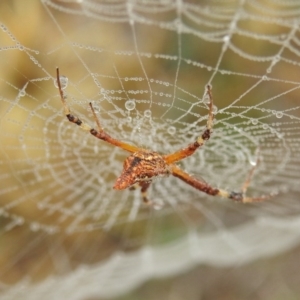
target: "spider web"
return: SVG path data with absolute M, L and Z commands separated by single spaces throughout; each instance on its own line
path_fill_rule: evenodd
M 204 263 L 219 266 L 241 264 L 291 249 L 299 240 L 299 187 L 300 147 L 299 126 L 300 7 L 298 1 L 184 1 L 180 0 L 74 1 L 44 0 L 24 4 L 20 1 L 1 1 L 0 8 L 0 168 L 0 227 L 1 231 L 0 286 L 3 299 L 64 299 L 86 299 L 90 297 L 112 297 L 123 294 L 149 279 L 183 272 L 196 264 Z M 173 177 L 158 179 L 151 185 L 149 197 L 157 203 L 152 208 L 142 203 L 140 191 L 116 191 L 111 188 L 121 171 L 127 153 L 93 137 L 65 119 L 55 82 L 56 66 L 67 79 L 65 90 L 70 111 L 94 127 L 94 121 L 87 103 L 92 102 L 104 128 L 113 137 L 141 147 L 166 154 L 179 149 L 195 140 L 205 129 L 208 111 L 208 99 L 204 96 L 206 84 L 212 84 L 215 117 L 213 134 L 210 140 L 192 156 L 179 163 L 182 169 L 216 187 L 238 192 L 252 167 L 259 161 L 247 193 L 249 197 L 278 192 L 276 197 L 265 203 L 243 205 L 205 195 Z

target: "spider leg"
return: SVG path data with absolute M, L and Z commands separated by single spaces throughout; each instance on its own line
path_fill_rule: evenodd
M 250 179 L 254 170 L 252 168 L 250 172 L 252 174 L 247 179 L 243 187 L 244 190 L 241 192 L 228 192 L 227 190 L 215 188 L 206 183 L 195 178 L 190 175 L 175 165 L 171 165 L 170 167 L 172 175 L 180 179 L 186 183 L 199 190 L 209 195 L 214 196 L 219 196 L 225 198 L 230 199 L 237 202 L 247 203 L 264 201 L 274 196 L 276 194 L 271 194 L 258 197 L 246 197 L 245 194 L 247 187 L 249 184 L 248 182 Z
M 138 188 L 138 184 L 135 184 L 131 186 L 128 188 L 130 191 L 133 191 L 137 189 Z
M 66 102 L 66 98 L 62 89 L 61 85 L 59 72 L 59 68 L 56 68 L 57 83 L 60 96 L 64 108 L 64 112 L 68 120 L 73 123 L 77 125 L 84 130 L 89 132 L 94 136 L 99 139 L 100 139 L 125 150 L 133 153 L 141 150 L 140 148 L 123 142 L 113 138 L 108 134 L 105 132 L 101 126 L 99 119 L 97 117 L 93 107 L 91 103 L 89 103 L 92 113 L 97 125 L 97 130 L 93 128 L 89 125 L 85 123 L 79 118 L 71 113 L 71 112 Z
M 190 144 L 186 147 L 180 150 L 170 154 L 166 155 L 163 156 L 167 164 L 170 164 L 183 159 L 191 155 L 200 147 L 207 141 L 208 141 L 210 137 L 212 132 L 214 115 L 213 114 L 213 99 L 210 85 L 206 85 L 206 95 L 208 95 L 209 99 L 209 110 L 207 122 L 205 131 L 203 132 L 201 136 L 199 136 L 195 142 Z
M 148 198 L 147 193 L 148 195 L 147 191 L 151 184 L 151 181 L 143 181 L 138 184 L 141 186 L 141 190 L 142 198 L 144 203 L 150 205 L 154 203 L 150 200 Z
M 139 186 L 141 187 L 141 191 L 143 202 L 148 205 L 150 205 L 154 203 L 150 200 L 148 198 L 147 193 L 148 195 L 147 191 L 151 184 L 151 181 L 142 181 L 140 182 L 135 184 L 129 187 L 129 190 L 132 191 L 136 190 L 138 187 Z

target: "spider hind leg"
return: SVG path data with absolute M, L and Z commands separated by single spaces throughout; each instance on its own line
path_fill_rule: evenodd
M 139 186 L 141 187 L 141 191 L 142 199 L 145 204 L 150 205 L 154 204 L 154 202 L 150 200 L 149 201 L 148 194 L 148 188 L 150 187 L 151 183 L 151 181 L 143 181 L 129 187 L 129 190 L 132 191 L 136 190 Z
M 255 163 L 248 173 L 248 174 L 242 186 L 241 191 L 242 192 L 233 192 L 235 191 L 230 192 L 230 193 L 226 191 L 221 189 L 219 192 L 222 197 L 225 197 L 234 201 L 238 202 L 242 202 L 244 203 L 249 202 L 260 201 L 265 200 L 265 196 L 257 198 L 253 198 L 245 197 L 247 190 L 250 184 L 251 180 L 259 162 L 259 157 L 257 154 L 257 158 Z
M 222 197 L 230 199 L 237 202 L 247 203 L 256 202 L 261 202 L 267 200 L 276 195 L 277 194 L 262 195 L 264 196 L 256 197 L 246 197 L 246 193 L 249 186 L 254 173 L 259 163 L 259 148 L 256 161 L 252 168 L 250 170 L 242 186 L 241 191 L 242 192 L 235 192 L 233 191 L 229 193 L 228 191 L 220 189 L 218 194 Z
M 210 185 L 209 184 L 190 175 L 175 165 L 171 165 L 171 174 L 195 188 L 209 195 L 214 196 L 220 196 L 220 197 L 232 200 L 236 202 L 246 203 L 257 202 L 261 202 L 270 199 L 277 194 L 271 194 L 265 195 L 258 197 L 246 197 L 246 192 L 257 164 L 253 167 L 252 167 L 242 187 L 241 192 L 228 191 L 223 189 L 215 188 Z
M 153 201 L 149 200 L 147 191 L 151 184 L 151 181 L 142 181 L 144 182 L 140 182 L 139 184 L 141 187 L 141 191 L 143 202 L 148 205 L 154 204 L 153 203 Z

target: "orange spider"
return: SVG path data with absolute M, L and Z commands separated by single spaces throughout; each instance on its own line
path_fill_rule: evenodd
M 178 167 L 175 163 L 191 155 L 210 138 L 212 131 L 214 115 L 213 114 L 213 99 L 210 85 L 206 85 L 206 93 L 209 98 L 209 110 L 206 128 L 202 134 L 192 143 L 182 149 L 166 155 L 162 155 L 154 151 L 143 149 L 123 142 L 113 138 L 103 130 L 91 103 L 89 104 L 97 126 L 97 130 L 85 123 L 77 117 L 71 114 L 70 110 L 66 103 L 66 98 L 62 89 L 60 79 L 59 68 L 56 69 L 57 83 L 61 100 L 64 107 L 64 112 L 69 121 L 76 124 L 84 130 L 89 132 L 97 138 L 107 142 L 131 153 L 124 161 L 123 170 L 121 174 L 117 179 L 113 188 L 117 190 L 122 190 L 127 188 L 134 189 L 137 183 L 141 188 L 142 198 L 145 203 L 152 203 L 147 196 L 147 191 L 152 182 L 155 177 L 172 175 L 176 177 L 195 188 L 209 195 L 216 196 L 216 195 L 236 201 L 245 203 L 263 201 L 274 195 L 270 195 L 253 198 L 244 196 L 248 187 L 255 168 L 255 166 L 251 169 L 247 178 L 242 187 L 242 192 L 228 192 L 227 190 L 215 188 L 205 182 L 193 177 Z

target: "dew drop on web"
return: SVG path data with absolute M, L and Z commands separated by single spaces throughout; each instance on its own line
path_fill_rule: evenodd
M 68 78 L 65 76 L 61 75 L 60 78 L 61 89 L 63 90 L 66 89 L 66 88 L 68 84 Z M 54 83 L 55 87 L 58 88 L 57 78 L 56 80 L 55 78 Z
M 135 105 L 136 107 L 135 102 L 134 100 L 127 100 L 125 103 L 125 108 L 129 111 L 133 110 L 134 108 L 135 110 Z

